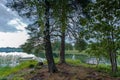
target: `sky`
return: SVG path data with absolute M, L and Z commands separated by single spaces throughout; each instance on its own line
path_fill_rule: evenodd
M 27 23 L 19 16 L 18 16 L 17 12 L 13 11 L 5 6 L 6 0 L 0 0 L 0 47 L 19 47 L 21 45 L 25 43 L 28 38 L 27 31 L 26 32 L 25 28 L 27 25 Z

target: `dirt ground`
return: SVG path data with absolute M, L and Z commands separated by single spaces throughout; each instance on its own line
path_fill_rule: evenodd
M 39 69 L 35 69 L 35 70 L 29 72 L 28 74 L 24 75 L 25 80 L 120 80 L 120 78 L 117 78 L 111 77 L 108 75 L 107 74 L 98 72 L 93 69 L 89 68 L 86 68 L 82 66 L 72 66 L 67 64 L 63 64 L 61 65 L 57 65 L 57 67 L 59 71 L 56 73 L 52 73 L 51 75 L 48 71 L 47 66 L 44 66 Z

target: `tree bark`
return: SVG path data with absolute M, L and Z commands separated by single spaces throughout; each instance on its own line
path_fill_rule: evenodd
M 114 31 L 113 33 L 114 30 L 112 30 L 111 35 L 111 39 L 109 40 L 111 45 L 110 49 L 108 50 L 111 52 L 109 52 L 111 64 L 113 74 L 114 72 L 115 74 L 118 70 L 117 65 L 117 59 L 116 50 L 114 46 L 115 46 L 114 37 L 114 33 L 113 35 Z
M 63 64 L 61 63 L 66 63 L 65 58 L 65 32 L 62 32 L 61 41 L 60 54 L 60 63 Z
M 112 70 L 113 73 L 116 73 L 118 69 L 117 68 L 117 58 L 116 53 L 113 53 L 112 51 L 109 53 L 110 59 Z
M 49 13 L 50 5 L 48 1 L 46 0 L 45 1 L 45 7 L 46 5 L 45 14 L 45 19 L 46 19 L 45 23 L 44 36 L 44 40 L 45 46 L 44 44 L 45 49 L 45 53 L 48 65 L 48 69 L 50 73 L 53 73 L 58 71 L 55 65 L 55 62 L 54 62 L 52 50 L 50 38 L 50 33 L 49 29 L 50 31 L 49 20 Z

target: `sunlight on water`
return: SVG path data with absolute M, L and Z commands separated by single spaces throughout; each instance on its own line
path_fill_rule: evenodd
M 13 66 L 19 65 L 20 61 L 23 60 L 32 60 L 37 58 L 35 55 L 31 54 L 29 54 L 21 52 L 13 52 L 7 53 L 3 52 L 1 53 L 0 54 L 0 67 L 10 66 L 15 67 Z

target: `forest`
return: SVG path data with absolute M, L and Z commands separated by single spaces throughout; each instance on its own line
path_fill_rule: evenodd
M 0 52 L 22 52 L 22 49 L 21 48 L 17 48 L 7 47 L 1 47 L 0 50 Z
M 15 75 L 13 80 L 119 80 L 120 78 L 120 67 L 119 63 L 120 55 L 119 57 L 120 51 L 120 0 L 7 0 L 7 2 L 6 6 L 17 12 L 24 19 L 29 20 L 29 24 L 26 28 L 30 37 L 29 38 L 26 42 L 26 43 L 20 46 L 23 50 L 24 52 L 28 53 L 32 53 L 38 56 L 41 52 L 44 53 L 46 61 L 42 62 L 30 61 L 26 62 L 22 62 L 21 66 L 23 67 L 22 70 L 15 67 L 13 70 L 15 69 L 16 70 L 16 74 L 10 73 L 8 74 L 13 74 L 12 77 Z M 76 54 L 80 56 L 82 53 L 82 55 L 91 56 L 95 58 L 97 62 L 96 64 L 90 64 L 81 62 L 83 61 L 78 60 L 74 60 L 74 56 L 70 59 L 67 58 L 66 55 L 72 53 L 72 55 Z M 109 63 L 110 64 L 106 64 L 104 63 L 100 64 L 100 59 L 106 59 Z M 57 58 L 52 54 L 57 53 L 58 57 Z M 7 76 L 8 80 L 10 80 L 12 76 Z

